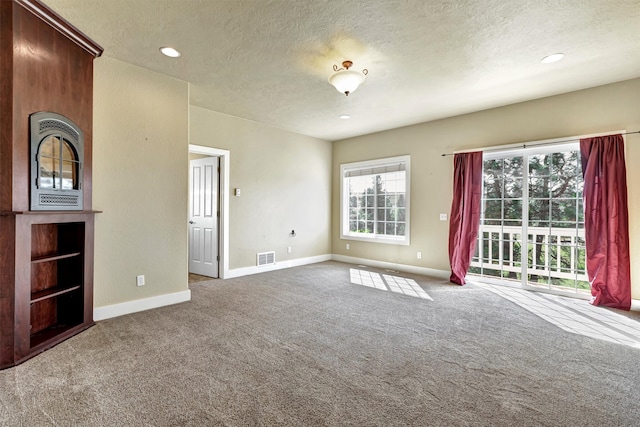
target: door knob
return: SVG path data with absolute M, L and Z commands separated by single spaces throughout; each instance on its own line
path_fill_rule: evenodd
M 189 224 L 195 224 L 195 222 L 193 221 L 189 221 Z

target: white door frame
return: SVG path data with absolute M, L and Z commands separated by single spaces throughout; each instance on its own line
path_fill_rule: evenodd
M 220 229 L 219 236 L 219 246 L 218 250 L 220 258 L 219 271 L 219 278 L 224 279 L 228 276 L 229 270 L 229 260 L 228 256 L 229 250 L 229 226 L 228 222 L 229 214 L 229 193 L 230 161 L 230 151 L 204 146 L 189 144 L 189 153 L 201 154 L 220 157 L 220 214 L 219 225 Z M 188 215 L 188 205 L 185 213 Z M 186 232 L 188 236 L 188 226 Z

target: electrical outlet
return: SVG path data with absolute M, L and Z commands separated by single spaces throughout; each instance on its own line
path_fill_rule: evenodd
M 422 258 L 422 254 L 421 252 L 417 252 L 417 258 L 420 259 Z
M 447 214 L 445 213 L 441 213 L 440 216 L 440 221 L 447 221 Z
M 143 275 L 140 275 L 136 276 L 136 285 L 139 286 L 144 286 L 145 284 L 145 276 Z
M 292 252 L 292 248 L 293 247 L 289 246 L 287 248 L 287 253 L 291 254 Z
M 350 244 L 347 243 L 346 246 L 346 250 L 349 250 L 350 248 Z

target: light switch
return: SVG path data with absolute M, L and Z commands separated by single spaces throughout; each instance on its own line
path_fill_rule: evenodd
M 239 188 L 235 188 L 234 196 L 235 195 L 237 197 L 241 196 L 241 189 Z

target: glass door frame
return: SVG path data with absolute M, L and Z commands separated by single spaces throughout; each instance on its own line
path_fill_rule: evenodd
M 486 276 L 483 272 L 484 267 L 480 267 L 480 274 L 471 273 L 469 279 L 473 281 L 504 285 L 528 290 L 587 299 L 591 298 L 590 291 L 580 291 L 575 283 L 573 288 L 561 289 L 554 288 L 551 283 L 541 286 L 534 286 L 529 283 L 529 254 L 532 246 L 537 244 L 529 240 L 529 224 L 531 220 L 529 216 L 530 194 L 530 157 L 535 155 L 571 151 L 579 151 L 579 142 L 567 142 L 547 143 L 531 146 L 506 147 L 502 150 L 497 150 L 489 152 L 485 151 L 483 155 L 483 179 L 482 202 L 480 221 L 482 226 L 485 220 L 485 191 L 484 162 L 488 160 L 522 157 L 522 184 L 520 225 L 521 229 L 520 240 L 513 240 L 509 236 L 509 242 L 519 242 L 521 250 L 520 257 L 520 279 L 512 279 L 506 280 L 502 277 Z M 505 261 L 503 253 L 505 244 L 503 228 L 504 228 L 505 214 L 504 203 L 505 197 L 503 184 L 502 202 L 501 227 L 499 242 L 499 262 L 494 271 L 499 269 L 501 276 L 504 271 Z M 486 259 L 487 255 L 482 254 L 482 248 L 477 248 L 474 259 L 482 257 L 480 264 Z M 544 263 L 549 264 L 548 258 L 551 245 L 550 237 L 546 243 L 545 255 L 547 259 Z M 484 245 L 483 233 L 478 234 L 478 245 Z M 488 246 L 493 243 L 490 231 L 487 242 Z M 547 227 L 552 228 L 552 219 L 550 214 Z M 577 230 L 581 221 L 576 217 L 576 228 Z M 571 249 L 577 256 L 578 250 L 572 245 Z M 533 268 L 537 266 L 535 256 L 532 260 Z M 582 208 L 580 202 L 576 209 Z M 575 242 L 579 242 L 577 234 Z M 509 262 L 514 263 L 511 256 Z M 549 201 L 553 199 L 550 194 Z M 557 252 L 555 256 L 561 256 Z M 577 161 L 581 162 L 579 156 Z M 548 175 L 551 176 L 551 169 Z M 504 173 L 501 178 L 504 180 Z

